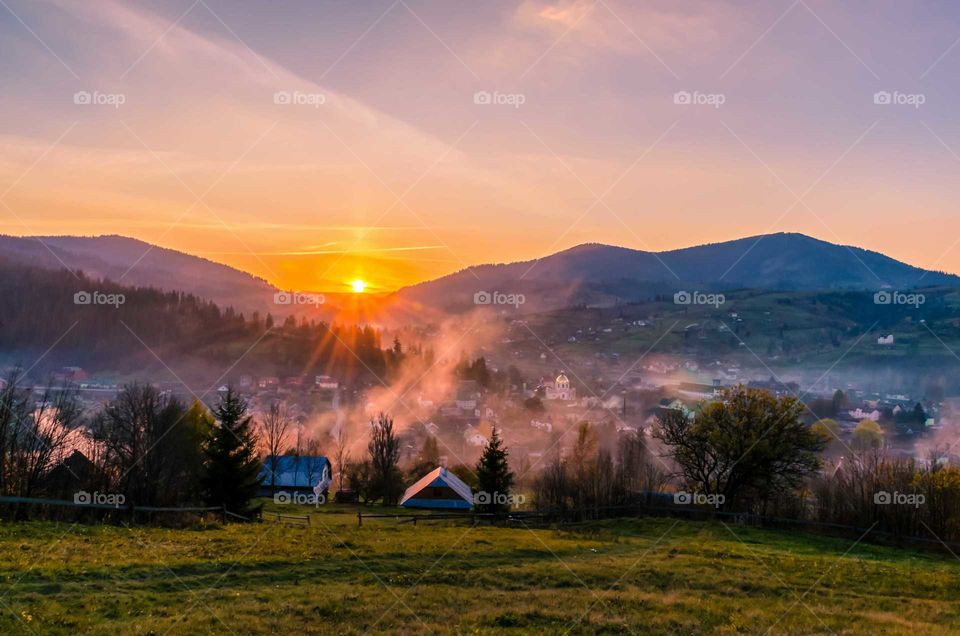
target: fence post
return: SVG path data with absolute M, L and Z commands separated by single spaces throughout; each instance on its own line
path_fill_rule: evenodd
M 358 510 L 357 517 L 358 515 L 358 527 L 362 527 L 362 511 Z
M 221 511 L 221 515 L 222 523 L 225 524 L 227 523 L 227 512 L 226 505 L 222 503 Z

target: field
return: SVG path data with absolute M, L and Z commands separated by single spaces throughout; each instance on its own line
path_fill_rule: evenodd
M 4 582 L 0 604 L 0 633 L 66 634 L 429 633 L 616 633 L 657 634 L 728 633 L 946 634 L 960 632 L 960 562 L 948 555 L 927 554 L 845 540 L 703 522 L 656 519 L 616 520 L 555 529 L 502 528 L 451 522 L 401 524 L 392 519 L 367 520 L 358 529 L 355 510 L 331 507 L 313 512 L 311 527 L 266 523 L 185 529 L 75 525 L 38 522 L 0 525 L 0 574 Z

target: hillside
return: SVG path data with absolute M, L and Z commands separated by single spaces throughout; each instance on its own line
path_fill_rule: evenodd
M 235 374 L 293 375 L 336 371 L 340 378 L 351 381 L 377 370 L 382 376 L 385 364 L 377 333 L 370 327 L 359 330 L 352 325 L 330 326 L 324 322 L 267 321 L 266 317 L 242 314 L 193 295 L 95 280 L 83 274 L 8 263 L 0 256 L 0 297 L 17 301 L 0 303 L 0 367 L 15 366 L 29 367 L 38 382 L 61 366 L 81 366 L 89 372 L 124 379 L 181 381 L 208 385 L 229 369 Z M 86 295 L 86 302 L 77 303 L 77 294 Z
M 671 294 L 680 290 L 726 290 L 739 288 L 798 291 L 904 289 L 925 286 L 960 284 L 960 277 L 921 269 L 861 248 L 837 245 L 799 234 L 781 233 L 656 253 L 598 244 L 582 245 L 532 261 L 472 267 L 439 279 L 406 288 L 399 292 L 399 296 L 429 305 L 438 304 L 450 309 L 466 309 L 473 305 L 473 294 L 477 291 L 495 291 L 524 294 L 526 302 L 522 310 L 531 311 L 579 304 L 598 305 L 645 299 L 656 294 Z
M 50 269 L 68 268 L 72 270 L 81 270 L 91 278 L 107 278 L 127 285 L 181 291 L 199 296 L 225 306 L 233 306 L 241 311 L 267 311 L 271 309 L 274 287 L 264 280 L 222 264 L 127 237 L 112 235 L 91 237 L 61 236 L 23 237 L 0 236 L 0 251 L 8 261 Z
M 177 530 L 152 527 L 89 526 L 43 523 L 6 524 L 0 531 L 0 576 L 9 581 L 0 626 L 2 633 L 222 633 L 265 634 L 288 633 L 363 634 L 367 633 L 576 634 L 621 633 L 654 634 L 729 633 L 944 634 L 960 630 L 960 565 L 951 555 L 881 547 L 853 538 L 836 539 L 708 522 L 642 518 L 583 524 L 569 529 L 474 526 L 453 522 L 402 524 L 393 519 L 366 520 L 358 529 L 355 508 L 272 506 L 287 513 L 312 514 L 311 526 L 284 526 L 271 522 Z

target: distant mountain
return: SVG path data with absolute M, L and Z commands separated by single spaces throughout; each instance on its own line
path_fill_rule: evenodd
M 641 299 L 682 290 L 719 290 L 741 288 L 800 291 L 906 289 L 922 286 L 960 285 L 960 276 L 924 270 L 862 248 L 838 245 L 795 233 L 777 233 L 662 252 L 651 252 L 598 244 L 585 244 L 533 261 L 471 267 L 451 275 L 400 290 L 397 294 L 406 300 L 447 309 L 465 309 L 474 306 L 473 294 L 478 292 L 524 294 L 525 309 L 536 310 L 583 303 L 600 305 Z
M 331 322 L 351 323 L 406 324 L 424 317 L 421 312 L 411 312 L 409 308 L 391 306 L 389 298 L 381 294 L 346 294 L 325 292 L 313 296 L 325 298 L 323 304 L 286 304 L 276 302 L 275 295 L 279 290 L 267 281 L 240 270 L 210 260 L 131 238 L 115 235 L 86 237 L 64 236 L 17 237 L 0 235 L 0 260 L 12 265 L 31 266 L 49 270 L 81 270 L 88 278 L 108 279 L 116 283 L 133 287 L 150 287 L 166 291 L 183 291 L 214 302 L 222 308 L 231 307 L 248 315 L 254 311 L 280 319 L 292 315 Z
M 110 235 L 90 237 L 64 236 L 22 237 L 0 236 L 0 253 L 10 262 L 50 269 L 82 270 L 87 276 L 94 278 L 107 278 L 125 285 L 189 292 L 223 306 L 233 306 L 242 311 L 270 311 L 275 288 L 266 281 L 234 268 L 205 259 L 122 236 Z

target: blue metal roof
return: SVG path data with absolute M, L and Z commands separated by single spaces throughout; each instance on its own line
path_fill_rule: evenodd
M 280 488 L 313 488 L 324 480 L 330 481 L 331 473 L 331 465 L 328 459 L 322 456 L 305 456 L 283 455 L 281 456 L 268 456 L 264 461 L 263 468 L 259 476 L 263 486 L 270 486 L 272 482 L 271 477 L 272 471 L 276 476 L 275 487 Z

